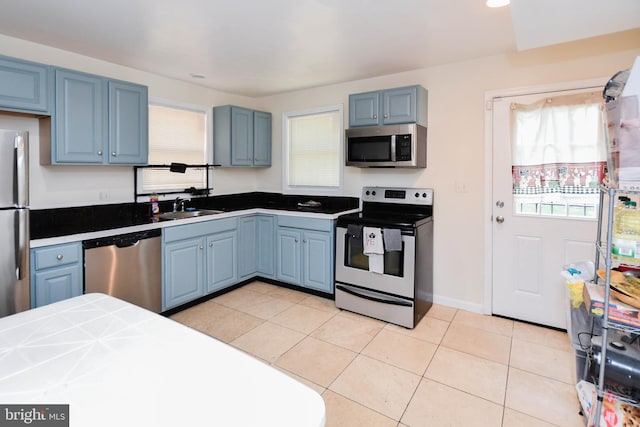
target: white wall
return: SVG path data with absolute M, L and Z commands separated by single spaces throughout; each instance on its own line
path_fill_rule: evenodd
M 0 36 L 0 53 L 7 55 L 71 68 L 146 84 L 151 96 L 204 105 L 218 105 L 233 103 L 273 112 L 273 167 L 265 169 L 214 170 L 214 185 L 216 194 L 258 190 L 281 192 L 282 140 L 282 112 L 343 103 L 346 125 L 348 94 L 365 91 L 415 84 L 420 84 L 429 90 L 428 149 L 427 169 L 421 170 L 390 170 L 345 168 L 345 195 L 359 196 L 362 185 L 421 186 L 435 188 L 435 302 L 482 312 L 484 298 L 484 240 L 491 236 L 484 236 L 486 191 L 485 186 L 484 95 L 488 91 L 600 78 L 604 81 L 617 71 L 629 67 L 640 52 L 640 31 L 637 30 L 558 46 L 474 60 L 410 72 L 255 99 L 239 97 L 19 40 Z M 38 164 L 37 150 L 33 149 L 31 165 L 31 205 L 36 208 L 133 201 L 131 168 L 101 167 L 43 167 Z M 110 193 L 109 201 L 98 200 L 97 188 Z M 0 129 L 9 121 L 20 119 L 1 117 Z M 32 138 L 31 145 L 37 147 Z

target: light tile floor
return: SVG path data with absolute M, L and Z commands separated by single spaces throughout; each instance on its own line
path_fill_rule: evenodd
M 173 315 L 173 319 L 240 349 L 305 383 L 323 396 L 327 410 L 327 427 L 344 427 L 496 426 L 514 427 L 537 426 L 583 426 L 575 390 L 575 356 L 565 333 L 496 317 L 486 316 L 442 306 L 435 305 L 413 330 L 337 309 L 331 300 L 256 281 L 233 291 Z

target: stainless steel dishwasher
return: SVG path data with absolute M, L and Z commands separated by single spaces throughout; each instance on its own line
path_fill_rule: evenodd
M 85 278 L 84 283 L 85 293 L 98 292 L 105 293 L 158 313 L 161 311 L 161 233 L 159 229 L 145 231 L 83 241 L 85 268 Z

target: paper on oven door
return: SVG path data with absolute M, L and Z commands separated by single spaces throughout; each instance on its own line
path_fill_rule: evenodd
M 363 227 L 363 254 L 369 256 L 369 271 L 376 273 L 383 274 L 384 272 L 384 249 L 381 229 L 374 227 Z

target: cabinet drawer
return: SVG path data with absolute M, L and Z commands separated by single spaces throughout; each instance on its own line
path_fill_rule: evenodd
M 278 215 L 278 226 L 287 227 L 306 229 L 322 231 L 332 231 L 334 226 L 334 221 L 329 219 L 311 218 L 293 216 L 283 215 Z
M 66 244 L 47 247 L 34 250 L 34 266 L 35 270 L 38 270 L 81 262 L 81 243 L 74 243 L 72 244 Z

